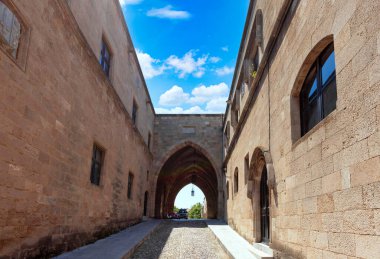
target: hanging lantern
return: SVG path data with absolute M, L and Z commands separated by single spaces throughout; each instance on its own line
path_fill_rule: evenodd
M 191 196 L 194 196 L 194 189 L 192 185 Z

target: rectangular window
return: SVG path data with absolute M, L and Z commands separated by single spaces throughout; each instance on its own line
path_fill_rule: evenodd
M 111 62 L 111 54 L 109 48 L 103 39 L 102 44 L 101 51 L 100 64 L 102 68 L 102 69 L 108 78 L 109 78 Z
M 101 184 L 100 183 L 100 178 L 101 170 L 104 158 L 104 150 L 95 144 L 94 143 L 93 150 L 92 158 L 91 173 L 90 180 L 92 184 L 97 185 Z
M 132 199 L 132 191 L 133 183 L 134 175 L 131 173 L 129 173 L 128 178 L 128 191 L 127 195 L 129 199 Z
M 249 175 L 249 154 L 247 154 L 244 160 L 244 172 L 245 180 L 245 184 L 247 184 Z
M 150 151 L 151 139 L 151 133 L 148 133 L 148 148 Z
M 137 117 L 137 112 L 138 108 L 136 103 L 137 102 L 133 101 L 132 114 L 132 120 L 135 125 L 136 125 Z
M 149 175 L 150 173 L 148 169 L 147 171 L 146 178 L 147 182 L 149 179 Z

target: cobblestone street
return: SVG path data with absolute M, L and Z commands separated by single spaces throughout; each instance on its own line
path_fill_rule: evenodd
M 217 241 L 213 234 L 207 226 L 205 222 L 201 221 L 175 221 L 167 220 L 160 225 L 156 230 L 137 250 L 132 256 L 132 258 L 140 259 L 163 258 L 229 258 Z

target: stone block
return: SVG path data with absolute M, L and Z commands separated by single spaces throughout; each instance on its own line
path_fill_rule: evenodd
M 356 254 L 356 249 L 355 236 L 354 234 L 340 233 L 329 233 L 328 236 L 328 247 L 330 251 L 346 255 L 355 256 Z
M 356 238 L 356 256 L 362 258 L 378 258 L 380 254 L 380 236 L 361 235 L 357 235 Z
M 317 197 L 311 197 L 303 199 L 303 213 L 308 214 L 312 213 L 316 213 L 318 211 L 317 206 Z
M 374 183 L 373 183 L 363 186 L 363 196 L 364 204 L 366 208 L 372 208 L 372 209 L 376 208 L 380 208 L 380 182 L 376 182 Z
M 354 186 L 359 186 L 364 185 L 375 182 L 380 181 L 380 156 L 378 156 L 356 164 L 350 167 L 351 177 L 351 185 Z
M 328 247 L 328 235 L 326 232 L 310 231 L 310 246 L 321 249 L 327 249 Z
M 362 188 L 360 187 L 355 187 L 353 188 L 347 189 L 333 193 L 333 197 L 335 208 L 335 210 L 340 211 L 350 210 L 355 209 L 360 209 L 364 207 L 363 201 L 363 197 Z
M 339 171 L 331 174 L 327 175 L 322 178 L 322 193 L 326 194 L 327 193 L 332 193 L 336 191 L 341 190 L 342 181 L 341 177 L 341 173 Z
M 332 194 L 325 194 L 317 197 L 317 199 L 318 213 L 333 212 L 334 210 L 334 202 Z
M 374 213 L 372 210 L 351 210 L 353 211 L 348 211 L 344 212 L 343 221 L 343 223 L 344 231 L 349 233 L 366 234 L 375 234 Z
M 322 178 L 319 178 L 307 183 L 306 182 L 305 193 L 306 197 L 311 197 L 320 195 L 322 192 Z
M 323 213 L 322 216 L 322 230 L 328 232 L 342 232 L 343 230 L 343 212 L 336 212 L 332 213 Z

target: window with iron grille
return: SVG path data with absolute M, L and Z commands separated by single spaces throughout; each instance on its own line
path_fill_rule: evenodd
M 132 114 L 132 120 L 135 125 L 137 120 L 137 115 L 138 107 L 135 101 L 133 101 Z
M 306 134 L 311 129 L 328 115 L 336 108 L 337 93 L 336 86 L 335 59 L 333 42 L 331 43 L 316 60 L 309 71 L 303 85 L 300 95 L 301 126 L 302 136 Z
M 92 159 L 91 172 L 90 180 L 92 184 L 97 185 L 101 184 L 100 183 L 100 178 L 102 166 L 104 159 L 104 150 L 98 146 L 99 145 L 94 144 L 93 149 Z
M 107 45 L 103 39 L 102 44 L 101 51 L 100 64 L 102 68 L 102 69 L 108 78 L 109 78 L 110 73 L 111 59 L 112 56 L 111 55 L 109 47 Z
M 132 199 L 132 193 L 133 183 L 134 175 L 131 173 L 129 173 L 128 178 L 128 190 L 127 195 L 129 199 Z
M 22 28 L 20 22 L 16 16 L 11 9 L 0 0 L 0 46 L 9 54 L 16 60 L 18 50 L 21 33 Z

